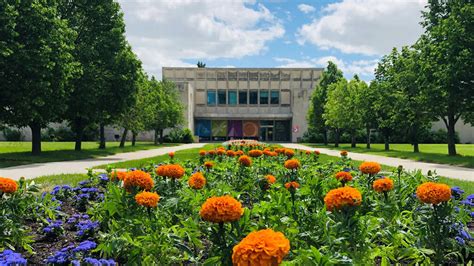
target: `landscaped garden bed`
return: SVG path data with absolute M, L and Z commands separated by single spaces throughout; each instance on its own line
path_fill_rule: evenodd
M 221 148 L 199 151 L 193 159 L 179 160 L 171 153 L 166 161 L 152 163 L 141 169 L 129 169 L 123 172 L 108 168 L 107 174 L 90 174 L 88 179 L 75 186 L 61 185 L 41 194 L 39 186 L 25 180 L 17 182 L 4 178 L 0 179 L 1 208 L 0 237 L 0 263 L 25 264 L 72 264 L 109 265 L 120 264 L 195 265 L 200 264 L 273 265 L 281 263 L 293 265 L 348 264 L 369 265 L 405 264 L 464 263 L 472 259 L 472 240 L 474 195 L 464 195 L 462 188 L 440 184 L 436 176 L 424 176 L 419 172 L 405 172 L 401 166 L 393 172 L 383 172 L 376 162 L 366 162 L 356 167 L 349 154 L 341 153 L 340 159 L 334 162 L 319 162 L 319 153 L 271 147 L 261 143 L 232 142 Z

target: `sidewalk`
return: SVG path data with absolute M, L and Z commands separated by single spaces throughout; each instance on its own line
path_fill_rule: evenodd
M 367 154 L 349 152 L 348 156 L 354 160 L 365 161 L 373 161 L 382 164 L 392 166 L 402 165 L 406 170 L 415 170 L 420 169 L 425 175 L 429 170 L 433 171 L 435 170 L 438 175 L 455 179 L 474 181 L 474 169 L 443 164 L 419 162 L 411 160 Z M 314 148 L 300 144 L 290 143 L 282 143 L 281 146 L 294 149 L 310 150 L 312 151 L 317 150 L 324 154 L 340 157 L 340 151 L 323 148 Z
M 109 164 L 124 161 L 153 157 L 181 150 L 201 147 L 205 145 L 204 143 L 195 143 L 191 144 L 186 144 L 178 146 L 164 147 L 155 149 L 124 153 L 117 154 L 104 157 L 80 160 L 58 162 L 40 163 L 4 168 L 0 169 L 0 176 L 5 177 L 12 178 L 16 180 L 23 176 L 28 179 L 46 175 L 81 173 L 86 173 L 86 169 L 96 166 L 105 164 Z

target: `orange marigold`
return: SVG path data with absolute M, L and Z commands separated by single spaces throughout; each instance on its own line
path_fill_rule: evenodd
M 226 153 L 227 156 L 230 157 L 234 157 L 235 156 L 235 152 L 232 150 L 227 150 Z
M 356 188 L 345 186 L 347 187 L 343 187 L 331 190 L 325 196 L 324 200 L 327 210 L 331 211 L 334 209 L 340 209 L 346 206 L 356 206 L 360 205 L 362 200 L 362 196 L 360 192 Z
M 124 180 L 127 175 L 127 172 L 121 171 L 112 171 L 110 175 L 110 179 L 113 181 L 120 180 Z
M 240 164 L 247 167 L 251 165 L 252 163 L 252 162 L 251 158 L 245 155 L 241 155 L 243 156 L 240 156 L 238 160 Z
M 320 152 L 317 150 L 315 150 L 314 153 L 316 155 L 320 155 Z
M 214 165 L 215 164 L 211 161 L 208 161 L 204 163 L 204 166 L 208 169 L 212 168 Z
M 311 153 L 311 151 L 307 150 L 305 152 L 306 155 L 310 155 Z
M 335 174 L 336 179 L 342 182 L 347 182 L 352 180 L 353 178 L 351 174 L 351 173 L 343 171 L 341 171 L 337 173 L 336 172 L 336 176 Z
M 172 164 L 167 166 L 166 175 L 168 177 L 178 179 L 185 175 L 185 170 L 181 165 L 177 164 Z
M 224 155 L 226 152 L 226 150 L 224 149 L 217 149 L 217 154 L 220 155 Z
M 290 149 L 284 149 L 284 154 L 289 158 L 293 157 L 295 154 L 294 150 Z
M 206 182 L 206 179 L 202 173 L 198 172 L 197 172 L 193 174 L 188 181 L 188 184 L 191 188 L 196 189 L 201 189 L 205 186 Z
M 296 189 L 300 187 L 300 184 L 294 181 L 289 182 L 285 183 L 285 185 L 284 185 L 286 189 L 290 189 L 291 188 Z
M 228 195 L 224 196 L 218 197 L 212 197 L 207 199 L 202 206 L 200 211 L 200 215 L 204 220 L 216 223 L 238 221 L 243 214 L 244 210 L 240 202 Z
M 249 152 L 249 156 L 254 157 L 259 157 L 263 155 L 263 152 L 260 150 L 250 150 Z
M 266 175 L 265 177 L 268 183 L 270 184 L 274 184 L 276 181 L 276 180 L 275 176 L 271 175 Z
M 155 171 L 158 176 L 160 176 L 165 177 L 166 175 L 167 165 L 161 165 L 157 167 Z
M 216 151 L 214 150 L 209 150 L 208 153 L 209 155 L 214 156 L 216 153 Z
M 378 192 L 386 192 L 392 190 L 394 186 L 394 183 L 392 179 L 385 177 L 386 178 L 381 178 L 374 181 L 373 184 L 373 189 Z
M 449 201 L 451 197 L 451 190 L 449 186 L 445 184 L 439 183 L 430 182 L 426 182 L 418 186 L 417 191 L 416 189 L 416 194 L 419 200 L 425 203 L 437 205 L 438 203 Z
M 237 156 L 240 156 L 244 155 L 244 152 L 241 150 L 239 150 L 235 152 L 236 157 Z
M 375 162 L 363 162 L 359 167 L 360 171 L 365 174 L 371 174 L 373 175 L 378 173 L 381 169 L 381 167 L 379 163 Z
M 285 168 L 290 169 L 297 169 L 302 166 L 301 165 L 299 161 L 300 160 L 295 159 L 292 159 L 285 161 L 284 166 Z
M 157 205 L 160 199 L 160 197 L 157 193 L 153 192 L 150 192 L 144 191 L 139 193 L 135 196 L 135 200 L 137 204 L 141 205 L 146 207 L 153 208 L 157 207 Z
M 152 177 L 151 179 L 151 175 L 147 173 L 140 170 L 136 170 L 128 173 L 124 180 L 124 185 L 123 183 L 124 188 L 128 191 L 132 190 L 133 188 L 137 188 L 143 190 L 150 190 L 153 186 L 154 183 Z
M 341 150 L 340 153 L 340 155 L 344 157 L 348 155 L 348 151 L 344 150 Z
M 175 152 L 169 152 L 168 154 L 171 159 L 174 158 L 175 154 Z
M 280 264 L 285 256 L 289 253 L 290 247 L 290 241 L 280 232 L 276 232 L 271 229 L 263 229 L 265 230 L 255 231 L 250 233 L 235 246 L 233 248 L 232 259 L 233 265 L 240 266 L 248 266 L 252 265 L 259 266 L 276 265 Z
M 199 153 L 200 156 L 205 156 L 206 155 L 206 151 L 204 150 L 200 150 Z
M 13 180 L 9 178 L 0 177 L 0 192 L 5 193 L 12 193 L 16 192 L 18 188 L 18 184 Z

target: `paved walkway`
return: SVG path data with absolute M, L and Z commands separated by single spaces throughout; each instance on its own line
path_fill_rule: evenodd
M 368 154 L 349 152 L 349 157 L 355 160 L 366 161 L 374 161 L 385 165 L 394 166 L 403 165 L 404 168 L 410 170 L 415 170 L 420 169 L 425 175 L 430 170 L 435 170 L 438 175 L 456 179 L 474 181 L 474 169 L 442 164 L 419 162 L 411 160 Z M 340 151 L 323 148 L 312 148 L 304 145 L 292 143 L 288 143 L 281 146 L 296 149 L 310 150 L 312 151 L 317 150 L 324 154 L 340 157 Z
M 87 168 L 105 164 L 109 164 L 124 161 L 147 158 L 166 154 L 172 151 L 176 151 L 193 148 L 198 148 L 204 146 L 204 143 L 195 143 L 191 144 L 186 144 L 178 146 L 167 147 L 133 152 L 121 153 L 104 157 L 79 160 L 58 162 L 40 163 L 4 168 L 0 169 L 0 176 L 12 178 L 16 180 L 23 176 L 28 179 L 46 175 L 81 173 L 85 173 Z

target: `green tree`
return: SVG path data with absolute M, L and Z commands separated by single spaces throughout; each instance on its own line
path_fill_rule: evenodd
M 0 89 L 1 93 L 0 102 L 0 117 L 5 123 L 21 127 L 30 126 L 32 134 L 32 154 L 39 154 L 41 150 L 41 129 L 51 122 L 61 121 L 66 108 L 66 100 L 70 93 L 68 83 L 76 72 L 77 66 L 71 53 L 73 48 L 73 39 L 76 38 L 75 33 L 68 26 L 67 21 L 60 18 L 58 11 L 59 0 L 37 1 L 0 1 Z
M 330 85 L 336 83 L 343 78 L 343 72 L 336 67 L 338 66 L 329 60 L 327 68 L 323 71 L 320 82 L 318 84 L 312 92 L 311 101 L 308 111 L 307 118 L 309 126 L 309 130 L 319 132 L 323 135 L 324 146 L 328 144 L 328 127 L 325 122 L 323 115 L 324 111 L 324 107 L 327 101 L 327 98 Z
M 474 70 L 473 60 L 474 56 L 474 5 L 472 1 L 464 1 L 460 0 L 446 1 L 428 0 L 428 11 L 423 12 L 425 32 L 417 44 L 421 52 L 422 71 L 429 81 L 423 88 L 431 107 L 430 112 L 433 117 L 440 119 L 444 122 L 447 129 L 448 147 L 448 154 L 452 156 L 456 155 L 455 136 L 455 125 L 461 117 L 467 122 L 474 123 L 474 80 L 473 76 Z
M 374 104 L 377 99 L 377 87 L 372 84 L 371 82 L 370 86 L 365 85 L 360 87 L 359 98 L 360 96 L 359 102 L 361 115 L 364 126 L 366 130 L 366 148 L 369 149 L 371 148 L 371 133 L 372 129 L 377 128 L 375 108 L 374 109 Z

